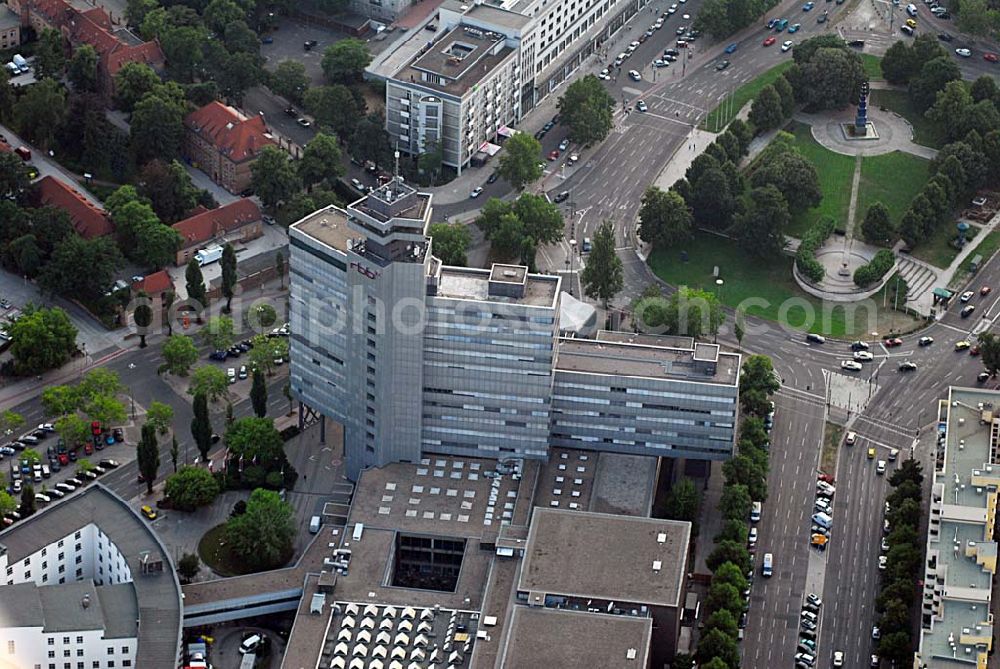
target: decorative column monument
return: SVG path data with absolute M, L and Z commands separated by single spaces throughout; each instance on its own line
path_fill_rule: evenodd
M 854 127 L 854 132 L 855 136 L 862 137 L 866 136 L 868 132 L 867 104 L 870 91 L 870 87 L 869 83 L 866 79 L 861 85 L 859 99 Z

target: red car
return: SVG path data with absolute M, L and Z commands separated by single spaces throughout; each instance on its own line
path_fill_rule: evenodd
M 548 160 L 550 161 L 554 161 L 558 159 L 560 154 L 559 150 L 555 149 L 557 150 L 552 150 L 548 155 Z
M 884 341 L 884 344 L 887 348 L 892 347 L 899 346 L 903 344 L 903 339 L 896 337 L 898 338 L 889 338 Z
M 93 454 L 94 448 L 92 444 L 88 442 L 84 444 L 84 451 L 86 455 L 90 455 Z
M 1000 61 L 1000 56 L 994 53 L 987 52 L 983 54 L 983 59 L 989 62 L 995 63 Z
M 776 41 L 776 38 L 773 36 L 768 36 L 763 42 L 763 46 L 765 47 L 773 45 Z
M 984 296 L 989 294 L 992 290 L 990 286 L 986 285 L 985 285 L 981 287 L 980 291 L 980 295 Z
M 980 353 L 980 349 L 979 345 L 974 345 L 970 348 L 969 352 L 970 356 L 978 356 Z
M 817 476 L 817 480 L 825 482 L 832 485 L 836 482 L 834 476 L 827 474 L 821 474 Z
M 58 458 L 59 463 L 63 466 L 67 466 L 70 462 L 69 457 L 67 453 L 59 453 Z

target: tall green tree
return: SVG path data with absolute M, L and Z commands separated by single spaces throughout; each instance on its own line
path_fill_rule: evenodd
M 920 68 L 919 73 L 912 77 L 909 86 L 909 95 L 912 102 L 919 112 L 924 112 L 934 104 L 938 92 L 944 89 L 948 82 L 961 79 L 961 74 L 956 63 L 948 55 L 936 57 L 927 62 Z
M 97 70 L 98 58 L 96 50 L 90 44 L 83 44 L 76 48 L 70 61 L 67 75 L 70 82 L 76 92 L 97 92 Z
M 267 387 L 264 372 L 259 369 L 255 369 L 253 373 L 252 388 L 251 386 L 250 397 L 254 412 L 259 418 L 265 418 L 267 413 Z
M 191 366 L 197 361 L 199 355 L 198 350 L 191 338 L 185 335 L 170 335 L 164 344 L 162 350 L 164 362 L 162 370 L 178 376 L 187 376 Z
M 191 511 L 197 508 L 211 504 L 220 493 L 220 485 L 211 472 L 203 468 L 186 466 L 166 479 L 164 492 L 171 501 L 173 507 L 182 510 Z
M 185 270 L 186 288 L 188 299 L 198 305 L 196 308 L 200 318 L 200 311 L 207 306 L 206 289 L 202 273 L 199 265 L 196 259 L 192 257 Z
M 111 287 L 116 269 L 125 262 L 118 248 L 110 238 L 102 237 L 89 240 L 74 234 L 68 236 L 57 244 L 48 262 L 39 274 L 39 283 L 43 289 L 51 293 L 86 300 L 100 300 Z M 80 267 L 86 267 L 88 272 L 81 272 Z
M 174 414 L 174 410 L 170 405 L 154 400 L 153 400 L 147 410 L 146 422 L 152 425 L 159 435 L 166 435 L 170 429 Z
M 914 51 L 907 43 L 901 40 L 897 40 L 887 50 L 880 62 L 880 68 L 885 79 L 890 83 L 898 85 L 908 83 L 910 79 L 918 70 L 918 65 Z
M 196 368 L 191 376 L 191 380 L 187 393 L 192 395 L 205 394 L 210 401 L 215 401 L 228 395 L 228 378 L 226 373 L 220 368 L 213 365 L 203 365 Z
M 569 85 L 557 104 L 564 125 L 569 128 L 571 140 L 586 147 L 604 140 L 612 128 L 612 112 L 615 102 L 602 83 L 595 75 L 588 74 Z
M 766 85 L 753 101 L 749 114 L 749 120 L 759 132 L 765 132 L 781 125 L 785 117 L 781 97 L 772 85 Z
M 275 93 L 293 102 L 301 102 L 304 93 L 309 87 L 309 81 L 303 64 L 294 60 L 283 60 L 278 63 L 273 73 L 269 76 L 269 87 Z
M 34 68 L 38 79 L 53 79 L 58 80 L 62 75 L 66 65 L 65 49 L 64 40 L 61 32 L 52 28 L 44 28 L 40 34 L 35 50 L 35 57 Z
M 264 146 L 251 168 L 252 177 L 251 182 L 254 189 L 264 205 L 273 212 L 280 202 L 287 200 L 299 190 L 301 186 L 295 167 L 287 153 L 273 146 Z
M 154 158 L 172 160 L 179 156 L 184 131 L 183 124 L 184 109 L 170 100 L 155 94 L 147 94 L 135 105 L 130 126 L 130 147 L 136 163 L 141 165 Z
M 996 376 L 1000 368 L 1000 339 L 994 334 L 990 332 L 983 332 L 978 335 L 977 340 L 980 347 L 982 363 L 991 376 Z
M 137 446 L 137 462 L 139 471 L 145 481 L 148 494 L 152 494 L 153 487 L 159 468 L 160 460 L 155 427 L 147 423 L 142 426 L 141 437 Z
M 139 185 L 138 194 L 147 200 L 158 218 L 163 222 L 169 224 L 175 223 L 185 217 L 198 203 L 200 190 L 193 185 L 190 176 L 179 161 L 175 160 L 169 163 L 156 159 L 148 162 L 141 170 L 138 181 Z
M 468 226 L 460 223 L 451 224 L 447 223 L 433 223 L 428 228 L 428 234 L 433 242 L 433 254 L 439 258 L 445 265 L 460 266 L 466 266 L 467 262 L 466 252 L 471 241 L 471 236 Z
M 887 207 L 881 201 L 876 201 L 869 206 L 862 223 L 862 235 L 867 242 L 878 244 L 888 244 L 892 239 L 895 233 Z
M 737 201 L 726 176 L 721 168 L 709 168 L 696 181 L 692 181 L 692 191 L 690 199 L 685 198 L 693 211 L 693 217 L 697 223 L 717 229 L 724 229 L 729 226 L 737 207 Z
M 281 282 L 281 289 L 284 290 L 285 262 L 285 256 L 280 250 L 275 253 L 275 268 Z
M 668 519 L 686 521 L 697 523 L 700 504 L 700 494 L 697 487 L 692 479 L 684 477 L 673 484 L 667 496 L 665 504 L 665 514 Z
M 676 190 L 663 191 L 652 185 L 644 192 L 639 213 L 639 225 L 638 232 L 640 239 L 658 249 L 667 248 L 691 239 L 693 219 L 686 203 Z
M 310 192 L 315 184 L 324 184 L 328 187 L 332 187 L 338 177 L 342 176 L 345 172 L 339 145 L 335 137 L 322 133 L 317 133 L 307 144 L 297 165 L 298 177 Z
M 170 454 L 173 468 L 173 472 L 176 474 L 178 470 L 178 464 L 180 452 L 179 445 L 176 435 L 172 435 Z
M 612 222 L 604 221 L 595 233 L 591 251 L 587 259 L 587 263 L 580 276 L 582 286 L 586 294 L 593 299 L 600 299 L 606 309 L 609 302 L 624 286 L 623 265 L 615 250 L 615 234 Z
M 156 89 L 161 83 L 158 75 L 149 65 L 139 62 L 126 62 L 114 76 L 115 101 L 119 109 L 128 113 L 132 112 L 136 104 L 148 93 Z
M 790 222 L 790 216 L 788 204 L 781 192 L 773 184 L 755 188 L 750 192 L 745 210 L 736 216 L 732 231 L 744 249 L 762 259 L 779 257 L 785 244 L 785 232 Z
M 212 428 L 208 410 L 208 401 L 205 393 L 199 393 L 195 395 L 193 402 L 193 418 L 191 424 L 191 428 L 192 436 L 199 451 L 202 461 L 208 461 L 208 454 L 212 444 Z
M 333 83 L 352 84 L 360 81 L 365 69 L 371 61 L 371 54 L 366 43 L 358 39 L 348 38 L 336 42 L 325 49 L 322 61 L 322 68 L 326 77 Z
M 238 280 L 237 271 L 237 260 L 235 250 L 231 243 L 226 243 L 223 248 L 223 252 L 221 260 L 221 287 L 223 296 L 227 299 L 224 309 L 225 313 L 231 313 L 231 300 L 234 295 Z
M 203 340 L 215 350 L 225 350 L 231 347 L 234 341 L 235 325 L 233 319 L 225 316 L 213 316 L 208 321 L 200 333 Z
M 19 131 L 25 138 L 45 149 L 52 144 L 57 129 L 62 123 L 66 110 L 65 90 L 55 79 L 45 79 L 29 87 L 15 105 L 14 115 Z
M 245 513 L 230 518 L 227 522 L 225 533 L 230 549 L 253 570 L 271 569 L 282 565 L 291 555 L 292 543 L 296 530 L 291 506 L 281 500 L 277 492 L 258 488 L 253 491 L 248 501 Z
M 22 488 L 20 500 L 19 513 L 24 517 L 26 517 L 34 514 L 37 510 L 34 489 L 32 483 L 25 483 Z
M 536 180 L 542 175 L 541 160 L 541 145 L 538 140 L 526 133 L 520 132 L 507 140 L 500 155 L 497 173 L 516 190 L 523 188 L 526 184 Z
M 133 312 L 133 319 L 140 337 L 140 348 L 145 348 L 148 329 L 152 323 L 153 317 L 153 310 L 149 303 L 150 299 L 148 294 L 144 291 L 140 291 L 136 297 L 138 303 Z
M 985 0 L 963 0 L 957 9 L 958 15 L 956 21 L 956 26 L 962 33 L 978 37 L 984 37 L 996 30 L 998 23 L 998 13 L 996 4 L 992 6 Z
M 21 375 L 33 375 L 59 367 L 68 362 L 72 353 L 76 348 L 77 329 L 72 323 L 65 311 L 57 307 L 47 308 L 37 308 L 29 304 L 16 322 L 10 326 L 11 344 L 10 352 L 13 358 L 15 371 Z
M 813 163 L 796 149 L 792 148 L 780 153 L 780 158 L 765 161 L 756 166 L 750 178 L 750 185 L 755 188 L 773 184 L 781 193 L 791 210 L 809 209 L 819 205 L 823 195 L 819 182 L 818 173 Z

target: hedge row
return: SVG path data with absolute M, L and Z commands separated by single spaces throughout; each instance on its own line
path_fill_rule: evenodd
M 853 276 L 854 283 L 861 288 L 865 288 L 880 280 L 888 272 L 895 266 L 895 258 L 892 252 L 886 248 L 878 251 L 869 263 L 858 268 L 855 272 Z
M 815 283 L 819 282 L 825 277 L 825 270 L 822 264 L 815 259 L 815 253 L 825 242 L 835 230 L 835 222 L 833 218 L 826 216 L 817 221 L 803 236 L 796 254 L 795 262 L 800 273 Z

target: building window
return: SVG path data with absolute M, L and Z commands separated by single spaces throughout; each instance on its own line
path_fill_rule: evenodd
M 54 638 L 50 637 L 49 637 L 47 641 L 47 645 L 52 646 L 54 645 Z
M 76 654 L 77 657 L 83 657 L 84 655 L 84 649 L 82 648 L 78 648 Z
M 121 647 L 121 653 L 126 655 L 129 653 L 129 649 L 126 645 L 125 647 Z
M 8 640 L 7 646 L 8 648 L 8 654 L 12 655 L 15 654 L 15 641 L 13 640 Z
M 70 637 L 66 636 L 67 637 L 63 637 L 62 642 L 64 644 L 69 644 L 70 642 Z
M 76 642 L 77 644 L 81 644 L 85 641 L 84 640 L 82 636 L 77 636 L 76 638 Z
M 69 649 L 64 649 L 63 654 L 64 654 L 64 658 L 72 656 L 71 655 L 71 650 Z
M 114 650 L 113 647 L 108 647 L 107 649 L 107 653 L 108 655 L 112 655 L 114 654 Z

